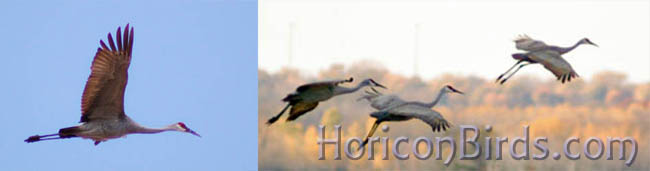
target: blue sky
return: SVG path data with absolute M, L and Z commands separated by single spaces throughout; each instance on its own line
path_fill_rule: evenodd
M 1 129 L 0 144 L 0 170 L 129 170 L 253 170 L 257 168 L 257 1 L 181 2 L 159 2 L 104 1 L 100 2 L 78 1 L 53 2 L 1 1 L 0 6 L 0 17 L 2 37 L 0 44 L 1 59 L 0 78 Z M 160 127 L 180 121 L 203 136 L 199 138 L 189 134 L 170 132 L 152 135 L 131 135 L 124 138 L 116 139 L 94 146 L 92 141 L 77 138 L 28 144 L 22 141 L 30 135 L 55 133 L 60 128 L 77 125 L 80 115 L 80 103 L 83 87 L 90 72 L 89 68 L 100 39 L 106 39 L 106 34 L 128 23 L 135 28 L 134 49 L 125 99 L 125 112 L 133 119 L 145 126 Z

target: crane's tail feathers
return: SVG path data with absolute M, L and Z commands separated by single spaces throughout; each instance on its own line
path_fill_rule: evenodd
M 528 58 L 528 56 L 526 54 L 522 53 L 514 53 L 516 54 L 512 54 L 512 57 L 517 60 L 527 60 Z
M 69 127 L 60 129 L 58 134 L 60 138 L 67 138 L 76 137 L 76 134 L 81 131 L 78 126 L 72 126 L 74 127 Z
M 290 105 L 291 104 L 287 104 L 281 111 L 280 113 L 279 113 L 275 116 L 269 119 L 266 123 L 268 125 L 270 125 L 277 121 L 282 114 L 287 110 Z

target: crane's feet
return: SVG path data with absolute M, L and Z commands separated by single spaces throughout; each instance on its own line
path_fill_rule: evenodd
M 30 136 L 28 139 L 24 140 L 25 142 L 30 143 L 42 140 L 39 138 L 42 138 L 38 135 L 33 135 L 35 136 Z
M 359 147 L 358 150 L 359 151 L 363 150 L 365 146 L 368 142 L 368 138 L 366 138 Z
M 504 75 L 503 73 L 502 75 L 501 75 L 497 78 L 495 82 L 497 82 L 498 83 Z
M 505 79 L 501 81 L 500 84 L 504 84 L 505 81 L 506 83 L 507 79 Z
M 277 116 L 275 117 L 273 117 L 269 119 L 269 120 L 265 123 L 270 126 L 272 124 L 278 120 L 280 118 Z

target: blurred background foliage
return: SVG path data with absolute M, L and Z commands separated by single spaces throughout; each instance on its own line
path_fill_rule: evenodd
M 464 75 L 444 74 L 429 80 L 393 74 L 382 66 L 371 61 L 365 61 L 349 66 L 335 64 L 313 76 L 301 75 L 300 71 L 288 68 L 275 73 L 258 70 L 258 118 L 258 162 L 260 170 L 289 169 L 355 170 L 363 169 L 422 170 L 444 169 L 455 170 L 477 169 L 482 170 L 575 170 L 650 170 L 650 163 L 648 143 L 650 139 L 646 132 L 650 127 L 650 82 L 638 83 L 628 82 L 624 73 L 612 71 L 602 71 L 586 81 L 584 77 L 565 84 L 558 83 L 550 73 L 542 78 L 524 75 L 518 75 L 502 86 L 494 83 L 494 78 L 484 78 Z M 342 124 L 342 144 L 350 137 L 364 137 L 374 121 L 368 114 L 373 110 L 366 101 L 356 101 L 361 92 L 336 97 L 322 103 L 315 109 L 293 122 L 285 122 L 286 114 L 272 126 L 265 125 L 266 120 L 279 112 L 285 104 L 280 100 L 299 85 L 316 81 L 347 78 L 354 77 L 355 82 L 343 86 L 355 86 L 361 79 L 372 78 L 390 89 L 381 91 L 387 94 L 396 94 L 406 100 L 429 101 L 433 100 L 441 87 L 448 84 L 462 91 L 465 95 L 451 94 L 435 107 L 455 127 L 443 133 L 433 133 L 429 126 L 420 121 L 393 122 L 381 123 L 391 127 L 387 134 L 378 130 L 375 136 L 386 136 L 393 140 L 398 136 L 409 136 L 411 142 L 419 136 L 436 137 L 453 136 L 456 141 L 457 153 L 452 163 L 447 167 L 433 157 L 426 160 L 418 160 L 413 156 L 410 145 L 400 145 L 400 151 L 409 152 L 412 158 L 404 161 L 396 159 L 390 152 L 389 160 L 381 160 L 381 148 L 375 148 L 375 160 L 367 160 L 367 153 L 359 160 L 349 160 L 341 150 L 342 160 L 333 160 L 334 147 L 330 145 L 326 148 L 326 160 L 318 160 L 317 125 L 326 125 L 326 138 L 334 137 L 333 125 Z M 509 146 L 503 145 L 502 160 L 492 160 L 458 160 L 459 125 L 475 125 L 481 129 L 481 141 L 487 136 L 493 137 L 491 151 L 494 151 L 494 137 L 510 137 L 522 136 L 523 126 L 529 124 L 531 141 L 538 136 L 548 137 L 549 158 L 543 161 L 516 161 L 511 158 L 508 150 Z M 640 145 L 635 163 L 630 167 L 624 166 L 624 161 L 618 160 L 618 144 L 613 148 L 615 160 L 605 160 L 605 153 L 598 161 L 587 160 L 582 151 L 582 144 L 590 137 L 599 137 L 604 143 L 607 136 L 614 137 L 632 136 Z M 553 152 L 561 152 L 563 141 L 572 136 L 581 138 L 580 144 L 572 144 L 572 152 L 581 152 L 581 159 L 576 161 L 567 160 L 565 155 L 558 161 L 551 159 Z M 541 153 L 529 142 L 531 155 Z M 485 125 L 492 125 L 490 133 L 484 131 Z M 449 152 L 449 147 L 443 147 L 444 158 Z M 628 157 L 631 149 L 629 145 L 625 156 Z M 517 145 L 520 152 L 522 145 Z

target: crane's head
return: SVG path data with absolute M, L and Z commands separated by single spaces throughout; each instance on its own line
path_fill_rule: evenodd
M 176 130 L 180 132 L 184 132 L 189 133 L 195 135 L 199 137 L 202 137 L 199 134 L 194 131 L 190 129 L 182 122 L 179 122 L 174 125 L 175 126 L 175 130 Z
M 386 87 L 376 82 L 372 79 L 367 79 L 360 83 L 362 86 L 366 86 L 379 87 L 386 89 Z
M 464 94 L 464 93 L 456 89 L 449 85 L 446 85 L 444 89 L 444 91 L 452 93 L 455 93 Z
M 592 45 L 598 47 L 598 45 L 594 43 L 587 38 L 583 38 L 580 42 L 580 44 L 587 44 Z

